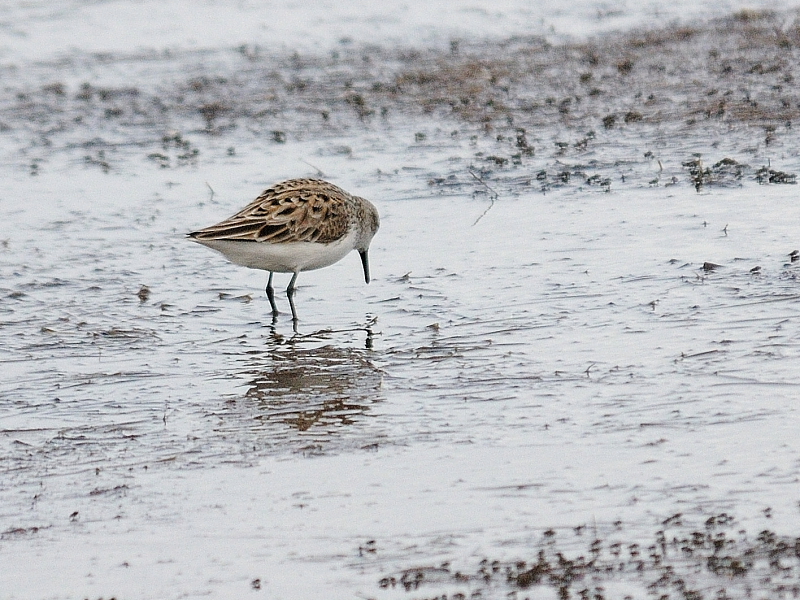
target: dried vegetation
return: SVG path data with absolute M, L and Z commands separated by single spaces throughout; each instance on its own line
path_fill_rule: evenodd
M 557 597 L 561 600 L 604 600 L 608 598 L 631 598 L 640 596 L 665 600 L 688 600 L 750 598 L 797 598 L 800 594 L 800 538 L 785 538 L 765 529 L 751 540 L 743 530 L 736 530 L 734 519 L 726 513 L 709 517 L 701 528 L 685 526 L 679 513 L 666 520 L 649 545 L 622 542 L 622 524 L 606 539 L 600 539 L 585 527 L 574 530 L 572 540 L 563 542 L 555 530 L 545 530 L 530 560 L 508 561 L 482 559 L 473 572 L 455 571 L 448 562 L 439 566 L 411 568 L 379 580 L 379 588 L 403 590 L 417 600 L 455 600 L 501 598 Z M 430 595 L 425 592 L 435 588 L 452 590 L 449 595 Z M 586 540 L 582 551 L 574 549 L 579 539 Z

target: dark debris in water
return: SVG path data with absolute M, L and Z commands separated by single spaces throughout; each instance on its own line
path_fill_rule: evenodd
M 689 175 L 691 182 L 698 191 L 707 186 L 724 186 L 741 185 L 742 180 L 747 176 L 760 184 L 796 184 L 796 175 L 772 169 L 767 166 L 754 170 L 750 167 L 731 158 L 724 158 L 710 166 L 705 166 L 700 154 L 695 154 L 692 158 L 682 163 Z
M 765 166 L 761 168 L 757 171 L 755 176 L 758 183 L 765 184 L 796 184 L 796 176 L 797 175 L 775 170 Z
M 487 598 L 518 598 L 539 597 L 544 590 L 552 590 L 560 600 L 601 600 L 622 596 L 612 591 L 622 584 L 627 593 L 635 588 L 644 596 L 666 600 L 689 600 L 751 598 L 754 590 L 759 590 L 759 597 L 796 598 L 800 595 L 800 537 L 781 536 L 769 530 L 762 531 L 752 540 L 744 530 L 736 530 L 734 517 L 723 513 L 707 518 L 702 527 L 692 528 L 683 525 L 681 514 L 666 520 L 647 545 L 625 540 L 616 532 L 605 539 L 596 536 L 586 537 L 592 530 L 582 527 L 574 529 L 574 538 L 562 540 L 555 530 L 546 530 L 529 557 L 514 561 L 483 558 L 471 572 L 454 570 L 449 563 L 405 569 L 378 582 L 380 588 L 409 592 L 417 600 Z M 449 590 L 446 596 L 424 592 L 438 587 Z

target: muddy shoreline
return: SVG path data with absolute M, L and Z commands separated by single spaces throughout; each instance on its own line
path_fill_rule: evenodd
M 276 55 L 248 45 L 219 51 L 67 55 L 55 63 L 2 66 L 5 88 L 0 104 L 0 131 L 7 142 L 7 159 L 36 174 L 54 154 L 82 158 L 87 166 L 108 170 L 125 156 L 138 155 L 165 169 L 196 163 L 204 137 L 219 143 L 231 138 L 230 154 L 242 138 L 277 144 L 390 129 L 402 121 L 440 122 L 440 133 L 419 130 L 413 142 L 424 144 L 448 136 L 495 140 L 494 152 L 475 155 L 475 166 L 485 175 L 510 180 L 509 174 L 534 169 L 532 185 L 545 188 L 561 185 L 591 169 L 605 186 L 622 175 L 650 185 L 673 183 L 672 177 L 694 177 L 680 166 L 703 155 L 708 167 L 724 159 L 736 162 L 734 169 L 717 168 L 703 183 L 737 184 L 742 178 L 764 183 L 757 170 L 795 154 L 800 97 L 794 84 L 800 51 L 800 25 L 793 14 L 745 11 L 710 23 L 603 36 L 585 43 L 555 46 L 539 38 L 481 41 L 453 40 L 449 51 L 363 46 L 346 41 L 328 55 Z M 81 80 L 86 71 L 93 74 L 92 80 Z M 430 184 L 447 187 L 445 179 Z

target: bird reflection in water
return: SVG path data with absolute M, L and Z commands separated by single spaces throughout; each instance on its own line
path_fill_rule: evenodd
M 259 354 L 257 369 L 245 371 L 245 375 L 251 377 L 245 397 L 253 401 L 258 412 L 255 417 L 265 425 L 281 423 L 284 435 L 287 429 L 304 432 L 321 441 L 344 432 L 343 428 L 351 426 L 368 412 L 372 404 L 379 400 L 382 374 L 368 359 L 368 352 L 351 348 L 341 348 L 330 345 L 312 348 L 298 348 L 295 343 L 274 348 L 268 353 Z

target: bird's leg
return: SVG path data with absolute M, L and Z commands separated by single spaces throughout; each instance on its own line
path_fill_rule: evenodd
M 294 302 L 294 297 L 296 290 L 295 283 L 298 276 L 298 272 L 295 272 L 292 277 L 286 291 L 289 302 L 291 308 L 294 325 L 296 326 L 298 319 L 296 310 Z
M 276 305 L 274 297 L 274 290 L 272 284 L 273 272 L 270 271 L 268 281 L 266 288 L 266 294 L 270 303 L 272 309 L 273 317 L 280 313 L 279 312 Z

